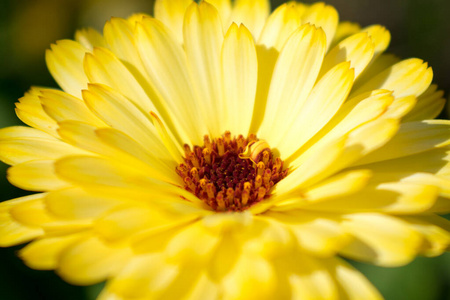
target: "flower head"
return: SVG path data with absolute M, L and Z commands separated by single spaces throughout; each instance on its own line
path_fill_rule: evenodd
M 34 269 L 54 270 L 70 283 L 86 285 L 108 280 L 100 299 L 378 299 L 382 297 L 365 278 L 341 259 L 345 257 L 384 266 L 399 266 L 409 262 L 418 255 L 436 256 L 448 249 L 450 241 L 449 222 L 436 214 L 450 211 L 449 121 L 433 120 L 443 108 L 442 92 L 431 84 L 432 70 L 420 59 L 402 60 L 384 53 L 390 41 L 389 31 L 378 25 L 363 28 L 351 23 L 339 23 L 336 9 L 322 3 L 310 5 L 288 2 L 269 14 L 268 1 L 221 1 L 157 0 L 154 17 L 136 14 L 128 19 L 111 18 L 102 34 L 90 29 L 77 32 L 76 41 L 58 41 L 46 54 L 48 69 L 63 90 L 33 88 L 17 103 L 17 116 L 30 127 L 11 127 L 0 130 L 0 159 L 9 164 L 8 179 L 18 187 L 39 193 L 1 203 L 0 245 L 9 246 L 31 241 L 18 255 Z

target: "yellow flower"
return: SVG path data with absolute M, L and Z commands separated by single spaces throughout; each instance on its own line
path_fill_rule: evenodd
M 449 222 L 436 214 L 450 212 L 449 121 L 433 120 L 443 108 L 442 92 L 431 84 L 432 72 L 421 59 L 402 60 L 384 53 L 390 41 L 389 31 L 378 25 L 363 28 L 351 23 L 339 23 L 335 9 L 322 3 L 307 5 L 292 2 L 282 5 L 269 15 L 268 1 L 216 0 L 197 4 L 187 0 L 157 0 L 154 17 L 138 14 L 127 19 L 112 18 L 105 26 L 103 35 L 91 29 L 77 32 L 75 41 L 58 41 L 46 54 L 48 68 L 63 91 L 33 87 L 17 104 L 17 116 L 30 127 L 11 127 L 0 130 L 0 159 L 13 166 L 8 170 L 8 180 L 19 188 L 40 193 L 0 203 L 0 246 L 10 246 L 31 241 L 18 254 L 33 269 L 54 270 L 69 283 L 87 285 L 108 280 L 99 299 L 381 299 L 380 295 L 364 277 L 341 259 L 345 257 L 384 266 L 398 266 L 408 263 L 418 255 L 435 256 L 447 251 L 450 241 Z

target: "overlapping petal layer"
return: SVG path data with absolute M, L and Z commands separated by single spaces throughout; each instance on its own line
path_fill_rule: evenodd
M 103 35 L 91 29 L 77 32 L 76 41 L 59 41 L 46 53 L 49 70 L 64 91 L 33 88 L 17 103 L 17 116 L 29 126 L 0 129 L 0 159 L 11 166 L 7 177 L 15 186 L 41 193 L 0 203 L 0 246 L 8 246 L 29 242 L 19 253 L 26 264 L 35 269 L 55 270 L 67 281 L 76 284 L 91 284 L 107 280 L 107 284 L 99 299 L 381 299 L 380 295 L 364 277 L 342 260 L 341 256 L 385 266 L 396 266 L 408 263 L 417 255 L 436 256 L 449 249 L 450 241 L 450 222 L 435 213 L 450 213 L 450 123 L 443 120 L 433 120 L 443 107 L 442 92 L 431 84 L 432 71 L 421 59 L 400 60 L 384 53 L 390 41 L 389 31 L 377 25 L 361 29 L 358 25 L 338 22 L 337 11 L 322 3 L 307 5 L 292 2 L 282 5 L 269 15 L 268 1 L 214 0 L 201 2 L 156 0 L 155 17 L 136 15 L 127 20 L 114 18 L 105 25 Z M 206 133 L 215 139 L 228 130 L 234 135 L 255 134 L 270 145 L 274 154 L 285 161 L 289 175 L 273 187 L 270 197 L 241 212 L 217 212 L 187 190 L 174 168 L 182 161 L 184 143 L 200 146 Z

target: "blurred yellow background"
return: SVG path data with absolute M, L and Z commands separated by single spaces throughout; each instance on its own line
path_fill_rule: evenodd
M 90 26 L 101 31 L 104 23 L 112 16 L 125 17 L 137 12 L 152 13 L 153 0 L 0 0 L 0 127 L 20 124 L 14 113 L 14 103 L 32 85 L 57 87 L 46 68 L 44 54 L 49 45 L 59 39 L 72 38 L 76 29 Z M 331 0 L 326 3 L 335 6 L 340 14 L 340 19 L 357 22 L 364 26 L 377 23 L 385 26 L 391 31 L 392 39 L 389 51 L 403 58 L 418 57 L 428 61 L 435 73 L 434 82 L 446 91 L 447 98 L 450 90 L 450 0 Z M 401 268 L 386 269 L 360 264 L 355 264 L 381 291 L 387 300 L 450 300 L 450 253 L 438 258 L 430 259 L 420 258 L 411 264 Z M 11 300 L 54 300 L 86 300 L 95 298 L 102 285 L 84 288 L 69 286 L 51 272 L 34 271 L 25 267 L 15 254 L 18 247 L 11 249 L 0 249 L 0 299 Z M 0 174 L 1 200 L 22 196 L 24 192 L 11 186 L 5 179 L 6 165 L 0 165 Z M 285 1 L 271 1 L 274 7 Z

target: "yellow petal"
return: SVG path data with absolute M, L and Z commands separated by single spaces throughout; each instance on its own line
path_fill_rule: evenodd
M 371 184 L 354 194 L 329 200 L 325 202 L 313 203 L 304 205 L 303 209 L 317 210 L 321 211 L 332 212 L 380 212 L 399 214 L 408 214 L 419 213 L 427 210 L 434 204 L 435 200 L 439 193 L 438 187 L 431 185 L 417 183 L 401 182 L 387 182 L 389 183 Z
M 418 172 L 391 172 L 388 174 L 386 174 L 385 169 L 381 169 L 381 170 L 374 179 L 379 182 L 391 180 L 391 181 L 398 180 L 405 182 L 417 184 L 431 185 L 439 188 L 440 195 L 447 198 L 450 194 L 450 178 L 447 176 Z M 394 179 L 390 179 L 391 175 Z
M 374 59 L 375 59 L 382 53 L 386 50 L 389 45 L 391 37 L 390 33 L 385 27 L 378 25 L 373 25 L 365 28 L 361 29 L 362 32 L 366 32 L 370 37 L 373 43 L 375 48 L 374 55 Z
M 384 113 L 389 105 L 394 99 L 389 91 L 383 90 L 377 90 L 363 94 L 358 97 L 353 98 L 345 102 L 341 108 L 325 127 L 287 160 L 292 168 L 295 168 L 303 163 L 305 159 L 314 153 L 334 140 L 341 138 L 362 125 L 373 121 Z
M 377 57 L 373 57 L 372 61 L 366 68 L 363 72 L 357 79 L 354 85 L 355 90 L 359 88 L 363 84 L 367 82 L 374 77 L 380 73 L 384 70 L 399 62 L 401 59 L 393 54 L 389 53 L 383 53 Z
M 135 72 L 135 77 L 142 76 L 148 78 L 136 47 L 136 42 L 133 33 L 134 23 L 133 25 L 125 19 L 113 17 L 113 18 L 105 23 L 103 31 L 104 38 L 109 48 L 114 54 L 118 58 L 126 65 L 131 73 Z M 152 94 L 151 99 L 155 98 Z
M 215 251 L 208 266 L 208 274 L 211 278 L 213 280 L 218 283 L 221 283 L 223 279 L 235 266 L 239 258 L 242 253 L 242 244 L 238 242 L 234 237 L 229 234 L 223 234 L 222 238 Z
M 25 263 L 25 264 L 31 268 L 39 270 L 51 270 L 57 268 L 58 266 L 61 254 L 66 248 L 78 242 L 86 236 L 83 232 L 82 234 L 68 235 L 69 236 L 44 238 L 36 240 L 29 244 L 27 246 L 20 250 L 19 255 Z
M 350 195 L 355 193 L 367 185 L 368 181 L 372 174 L 372 172 L 368 170 L 356 170 L 354 171 L 350 171 L 339 173 L 310 187 L 302 192 L 299 196 L 295 197 L 294 196 L 276 203 L 276 206 L 272 208 L 272 210 L 279 211 L 286 211 L 297 208 L 307 207 L 311 204 L 332 199 Z
M 297 12 L 295 3 L 287 3 L 281 5 L 270 15 L 265 24 L 260 36 L 258 40 L 258 45 L 263 45 L 269 48 L 273 47 L 279 51 L 280 51 L 291 34 L 301 25 L 301 21 L 300 17 Z
M 417 254 L 422 241 L 421 236 L 406 223 L 393 217 L 371 213 L 346 215 L 347 220 L 341 225 L 351 234 L 356 238 L 353 241 L 341 250 L 342 254 L 351 258 L 364 261 L 383 266 L 399 266 L 410 262 Z
M 358 164 L 365 164 L 402 157 L 415 154 L 435 148 L 446 146 L 450 144 L 450 122 L 443 120 L 432 120 L 428 121 L 403 123 L 395 136 L 385 145 L 381 148 L 373 152 L 358 162 Z
M 400 119 L 411 111 L 415 105 L 418 99 L 414 96 L 405 96 L 407 97 L 396 98 L 394 102 L 391 104 L 383 115 L 383 118 L 387 118 Z
M 191 0 L 155 0 L 154 10 L 155 18 L 162 21 L 166 26 L 172 30 L 176 37 L 178 42 L 181 44 L 183 40 L 183 23 L 185 12 L 187 8 L 192 2 Z
M 65 236 L 67 235 L 87 232 L 92 228 L 92 220 L 66 220 L 62 219 L 60 220 L 55 220 L 55 221 L 42 224 L 42 228 L 43 228 L 47 236 Z
M 118 294 L 111 293 L 105 288 L 104 288 L 97 297 L 97 300 L 123 300 L 123 298 L 122 297 L 117 295 Z M 145 299 L 141 299 L 135 298 L 137 300 L 143 300 Z
M 54 160 L 39 160 L 37 161 L 25 162 L 14 166 L 8 169 L 7 174 L 8 180 L 14 185 L 23 189 L 33 191 L 46 191 L 64 188 L 69 186 L 69 183 L 63 180 L 57 175 L 55 173 Z
M 40 228 L 32 228 L 22 225 L 18 222 L 12 221 L 10 217 L 6 216 L 4 212 L 0 212 L 0 219 L 3 224 L 0 227 L 1 238 L 0 239 L 0 247 L 9 247 L 22 244 L 34 239 L 44 234 L 44 231 Z
M 72 284 L 81 285 L 88 285 L 100 282 L 115 274 L 130 260 L 132 253 L 129 248 L 114 247 L 107 245 L 96 237 L 91 237 L 68 248 L 62 253 L 58 263 L 57 273 L 65 280 Z
M 364 167 L 368 167 L 375 172 L 383 172 L 395 170 L 397 172 L 408 172 L 412 174 L 421 172 L 435 174 L 441 174 L 447 178 L 449 173 L 449 166 L 450 156 L 449 147 L 439 148 L 400 158 L 387 161 L 381 161 Z
M 56 141 L 57 139 L 51 135 L 48 134 L 40 130 L 33 128 L 25 126 L 9 126 L 11 127 L 7 127 L 0 129 L 0 141 L 5 140 L 17 138 L 39 138 L 51 140 Z
M 278 183 L 276 187 L 277 194 L 281 195 L 291 193 L 301 188 L 304 189 L 321 180 L 331 175 L 328 171 L 331 165 L 335 164 L 337 160 L 339 160 L 344 150 L 346 140 L 346 136 L 336 141 L 334 141 L 321 148 L 317 149 L 311 155 L 304 159 L 303 163 L 301 164 L 295 169 L 288 174 L 288 176 Z
M 237 241 L 237 245 L 242 245 L 243 252 L 247 255 L 264 258 L 269 261 L 288 254 L 292 252 L 296 247 L 295 239 L 287 227 L 276 220 L 268 219 L 265 214 L 264 217 L 255 217 L 254 221 L 246 229 L 244 234 L 239 231 L 244 231 L 240 228 L 234 231 L 234 236 Z
M 349 93 L 354 79 L 354 70 L 349 68 L 351 63 L 343 62 L 333 68 L 322 77 L 316 84 L 309 95 L 304 105 L 291 126 L 287 131 L 283 138 L 283 142 L 277 147 L 283 157 L 288 157 L 294 153 L 325 126 L 333 117 L 341 107 Z
M 266 20 L 270 12 L 270 4 L 268 0 L 255 0 L 251 1 L 247 0 L 235 0 L 234 3 L 229 21 L 229 23 L 225 25 L 226 29 L 232 23 L 241 24 L 241 23 L 249 29 L 255 39 L 258 38 Z
M 326 47 L 328 50 L 334 37 L 339 20 L 338 14 L 335 8 L 322 2 L 318 2 L 308 7 L 302 16 L 302 23 L 304 24 L 309 23 L 318 27 L 322 28 L 325 33 L 326 39 Z
M 79 30 L 75 33 L 75 40 L 79 43 L 85 48 L 91 51 L 92 51 L 94 47 L 107 47 L 107 44 L 103 36 L 96 30 L 92 28 L 87 28 Z
M 39 198 L 34 200 L 28 201 L 21 203 L 15 205 L 9 209 L 12 218 L 13 218 L 20 223 L 26 226 L 33 227 L 40 227 L 44 224 L 49 222 L 53 220 L 52 216 L 49 215 L 46 209 L 45 204 L 42 198 Z
M 208 276 L 203 274 L 198 277 L 198 279 L 191 283 L 192 288 L 189 292 L 185 294 L 181 291 L 180 295 L 186 295 L 186 300 L 192 300 L 212 298 L 218 299 L 221 296 L 219 289 L 220 285 L 214 284 Z M 178 285 L 174 283 L 173 288 Z M 173 291 L 173 289 L 169 289 L 169 291 Z M 177 297 L 179 295 L 174 295 L 174 297 Z M 177 293 L 170 293 L 173 294 L 179 294 Z
M 112 127 L 128 135 L 144 147 L 150 147 L 155 156 L 164 159 L 170 159 L 170 155 L 161 141 L 156 130 L 151 122 L 150 117 L 146 115 L 138 108 L 126 98 L 122 95 L 114 90 L 105 86 L 96 84 L 90 84 L 89 89 L 83 92 L 84 98 L 89 108 L 106 123 Z
M 116 241 L 130 238 L 134 234 L 138 234 L 140 231 L 169 224 L 175 221 L 175 217 L 163 212 L 146 205 L 136 205 L 128 206 L 124 205 L 106 213 L 104 216 L 97 219 L 94 224 L 94 229 L 101 237 L 106 239 L 109 241 Z
M 434 215 L 429 215 L 411 216 L 403 217 L 402 219 L 410 224 L 416 230 L 424 236 L 424 241 L 421 247 L 421 254 L 431 257 L 437 256 L 442 254 L 449 249 L 450 245 L 450 221 L 442 217 L 432 214 Z
M 110 51 L 104 48 L 95 48 L 93 52 L 85 55 L 84 62 L 84 68 L 86 75 L 91 83 L 103 84 L 112 88 L 126 97 L 131 102 L 144 111 L 155 111 L 156 109 L 141 83 L 133 75 L 119 59 Z
M 117 130 L 110 128 L 96 129 L 96 134 L 102 142 L 126 154 L 127 158 L 134 161 L 134 164 L 142 166 L 143 162 L 146 168 L 149 168 L 151 173 L 158 173 L 158 177 L 172 183 L 179 183 L 179 179 L 173 173 L 177 160 L 173 158 L 171 160 L 158 158 L 152 153 L 150 149 L 146 149 L 123 133 Z
M 332 279 L 330 274 L 321 261 L 320 261 L 312 256 L 302 254 L 300 251 L 288 257 L 284 258 L 280 266 L 280 273 L 287 278 L 292 294 L 289 298 L 292 299 L 305 299 L 309 300 L 318 299 L 337 300 L 337 291 L 336 286 Z M 302 263 L 298 265 L 297 261 L 302 261 Z
M 133 14 L 127 18 L 126 19 L 126 20 L 133 29 L 136 25 L 138 23 L 143 21 L 143 19 L 152 17 L 148 14 L 144 13 L 137 13 Z
M 202 219 L 204 225 L 216 235 L 219 235 L 225 232 L 233 231 L 238 231 L 243 228 L 246 228 L 253 223 L 253 215 L 245 211 L 242 212 L 238 212 L 225 214 L 213 214 L 209 215 Z
M 170 276 L 174 273 L 169 273 L 171 270 L 166 271 L 170 265 L 161 269 L 163 277 L 161 281 L 157 280 L 163 283 L 157 287 L 153 287 L 152 281 L 150 281 L 150 285 L 153 289 L 149 291 L 144 287 L 149 294 L 146 299 L 152 298 L 169 299 L 184 299 L 188 300 L 205 299 L 211 297 L 215 300 L 218 296 L 218 290 L 216 285 L 212 283 L 210 279 L 204 274 L 203 267 L 199 267 L 199 265 L 194 262 L 189 262 L 185 264 L 178 265 L 176 276 Z M 168 285 L 165 284 L 167 281 Z
M 200 222 L 196 222 L 186 227 L 174 236 L 172 238 L 168 244 L 166 249 L 166 253 L 169 261 L 178 263 L 180 262 L 207 261 L 211 256 L 215 247 L 220 240 L 220 236 L 214 235 Z M 197 242 L 192 243 L 193 239 Z
M 173 265 L 169 265 L 164 261 L 164 257 L 160 254 L 153 255 L 145 255 L 135 256 L 120 273 L 115 276 L 107 285 L 106 290 L 117 295 L 120 295 L 118 299 L 147 299 L 150 297 L 156 297 L 160 296 L 162 291 L 164 291 L 175 278 L 180 271 L 178 267 Z
M 20 204 L 34 201 L 42 198 L 44 194 L 32 194 L 34 195 L 27 196 L 6 201 L 0 203 L 0 247 L 8 247 L 24 243 L 29 241 L 44 234 L 44 232 L 41 228 L 37 227 L 32 227 L 26 226 L 20 223 L 15 219 L 13 219 L 10 213 L 10 209 Z
M 170 154 L 174 162 L 176 162 L 179 164 L 183 162 L 182 156 L 183 158 L 184 153 L 181 149 L 180 145 L 178 145 L 174 139 L 169 133 L 161 120 L 154 112 L 150 112 L 150 114 L 153 124 L 155 127 L 161 139 L 167 150 Z M 173 167 L 172 170 L 173 172 Z
M 207 131 L 203 122 L 197 123 L 201 116 L 198 108 L 192 103 L 196 103 L 195 93 L 193 89 L 190 77 L 188 73 L 186 54 L 180 44 L 177 44 L 171 34 L 165 26 L 157 20 L 150 18 L 144 18 L 141 22 L 137 23 L 135 30 L 136 42 L 140 56 L 150 79 L 151 83 L 158 92 L 162 100 L 160 104 L 163 106 L 168 115 L 161 115 L 167 122 L 174 125 L 178 132 L 179 136 L 185 138 L 179 143 L 185 143 L 190 142 L 198 145 L 202 143 L 202 137 Z
M 226 104 L 226 110 L 222 112 L 226 117 L 227 130 L 233 133 L 240 133 L 247 137 L 250 128 L 254 106 L 257 84 L 257 78 L 258 66 L 256 50 L 251 34 L 246 27 L 233 24 L 229 29 L 225 37 L 221 56 L 221 60 L 224 100 Z
M 401 165 L 397 165 L 397 160 L 388 161 L 390 165 L 376 163 L 371 165 L 364 166 L 373 173 L 371 180 L 371 185 L 398 182 L 424 186 L 433 186 L 438 188 L 439 196 L 446 197 L 450 196 L 450 178 L 444 174 L 440 175 L 432 174 L 428 172 L 424 172 L 418 168 L 418 170 L 405 170 Z M 441 198 L 436 198 L 432 207 L 428 209 L 433 212 L 439 206 L 446 203 L 439 203 Z M 444 168 L 445 170 L 446 166 L 444 163 Z M 429 169 L 424 171 L 430 171 Z
M 447 195 L 448 195 L 448 192 L 444 194 L 446 195 L 437 198 L 435 204 L 429 209 L 429 213 L 430 212 L 441 214 L 446 214 L 450 213 L 450 202 Z
M 343 62 L 351 62 L 351 68 L 355 68 L 354 69 L 356 79 L 366 67 L 372 59 L 374 51 L 374 45 L 367 33 L 358 33 L 347 38 L 341 42 L 328 52 L 324 59 L 324 61 L 318 78 L 322 77 L 324 74 L 337 65 Z
M 314 85 L 322 62 L 325 50 L 325 37 L 323 31 L 308 24 L 302 26 L 291 35 L 282 50 L 276 64 L 272 79 L 269 93 L 265 110 L 264 120 L 259 131 L 258 136 L 266 140 L 270 141 L 271 146 L 276 148 L 282 141 L 282 136 L 285 131 L 293 122 L 304 105 L 310 92 Z M 283 120 L 283 122 L 273 122 L 273 120 Z
M 257 257 L 242 255 L 232 271 L 223 279 L 224 293 L 224 298 L 229 300 L 236 299 L 273 299 L 273 291 L 275 287 L 274 272 L 272 266 L 267 260 Z M 257 289 L 253 288 L 258 285 Z
M 88 109 L 86 105 L 82 100 L 63 92 L 55 90 L 41 90 L 41 96 L 39 97 L 45 112 L 52 118 L 56 121 L 59 122 L 67 120 L 74 120 L 84 122 L 91 124 L 95 126 L 105 126 L 107 125 L 98 118 Z
M 33 88 L 24 95 L 24 97 L 20 98 L 18 103 L 16 103 L 16 113 L 20 120 L 26 124 L 49 134 L 53 136 L 58 137 L 57 131 L 57 125 L 56 121 L 49 116 L 44 110 L 42 106 L 41 102 L 39 98 L 41 90 L 37 88 Z
M 117 295 L 130 299 L 142 300 L 147 299 L 184 299 L 188 300 L 207 299 L 212 296 L 215 300 L 218 296 L 218 289 L 196 264 L 190 263 L 176 266 L 165 263 L 164 258 L 160 255 L 147 255 L 136 259 L 123 270 L 119 276 L 115 278 L 112 284 L 107 289 Z
M 374 300 L 383 300 L 382 296 L 366 277 L 343 260 L 338 258 L 327 260 L 326 264 L 330 270 L 334 278 L 340 286 L 340 294 L 339 299 L 344 300 L 357 300 L 361 299 Z
M 202 119 L 208 129 L 208 133 L 215 137 L 219 136 L 228 129 L 222 112 L 225 110 L 225 103 L 222 97 L 222 76 L 220 64 L 221 51 L 223 42 L 222 24 L 218 13 L 215 7 L 204 1 L 198 5 L 194 3 L 187 9 L 183 27 L 184 39 L 184 45 L 190 73 L 199 109 L 202 115 Z
M 96 218 L 114 207 L 123 203 L 122 201 L 106 195 L 101 195 L 85 189 L 77 188 L 69 188 L 56 191 L 52 191 L 45 196 L 44 200 L 46 208 L 49 212 L 59 218 L 68 219 L 89 219 Z
M 51 46 L 51 50 L 47 50 L 46 57 L 47 66 L 53 77 L 61 88 L 68 93 L 80 98 L 81 96 L 81 90 L 86 88 L 88 81 L 83 69 L 83 60 L 85 53 L 90 51 L 77 42 L 69 40 L 61 40 Z
M 264 46 L 256 45 L 257 56 L 258 64 L 258 79 L 257 83 L 256 96 L 254 106 L 253 118 L 251 127 L 250 132 L 258 132 L 259 128 L 263 121 L 267 103 L 267 99 L 270 88 L 270 84 L 272 79 L 273 73 L 279 53 L 276 49 L 272 48 L 269 49 Z
M 341 173 L 334 176 L 312 187 L 306 191 L 304 195 L 307 200 L 314 202 L 321 201 L 332 198 L 342 196 L 346 196 L 354 193 L 362 188 L 366 185 L 368 180 L 372 174 L 369 170 L 356 170 Z
M 169 225 L 153 228 L 149 229 L 132 237 L 131 244 L 134 252 L 138 254 L 160 253 L 164 252 L 168 244 L 171 240 L 173 236 L 177 235 L 183 228 L 186 228 L 194 222 L 196 222 L 195 217 L 194 220 L 182 220 Z
M 7 164 L 14 165 L 35 160 L 44 160 L 57 159 L 65 156 L 81 154 L 85 154 L 85 152 L 61 141 L 55 139 L 35 137 L 25 137 L 18 135 L 14 138 L 2 139 L 0 137 L 0 159 Z
M 186 205 L 178 208 L 180 210 L 195 211 L 198 212 L 198 206 L 201 206 L 203 202 L 194 195 L 178 186 L 155 179 L 146 170 L 140 169 L 115 161 L 97 157 L 77 156 L 73 156 L 56 161 L 55 169 L 60 177 L 76 185 L 84 187 L 98 189 L 104 193 L 116 195 L 122 199 L 130 199 L 140 201 L 151 201 L 153 205 L 176 206 L 171 209 L 176 209 L 181 203 Z M 202 210 L 204 214 L 210 213 L 207 210 Z M 192 206 L 190 210 L 188 206 Z M 192 216 L 196 217 L 196 213 Z
M 69 234 L 86 231 L 90 226 L 90 221 L 81 220 L 70 220 L 58 219 L 47 211 L 44 200 L 36 200 L 31 202 L 18 205 L 11 209 L 11 214 L 15 219 L 24 224 L 28 224 L 30 226 L 36 226 L 41 227 L 50 236 L 64 235 Z
M 361 26 L 359 24 L 347 21 L 343 21 L 338 24 L 335 35 L 331 44 L 330 48 L 333 48 L 337 44 L 346 38 L 357 33 L 361 30 Z
M 373 55 L 371 60 L 366 68 L 359 77 L 355 83 L 354 90 L 358 89 L 362 85 L 369 81 L 384 70 L 401 60 L 393 54 L 383 54 L 389 45 L 391 37 L 390 33 L 385 27 L 378 25 L 373 25 L 360 30 L 364 33 L 368 34 L 373 44 Z
M 169 181 L 173 181 L 174 176 L 173 171 L 175 167 L 175 163 L 171 161 L 164 161 L 155 157 L 151 152 L 145 149 L 139 144 L 120 131 L 110 128 L 106 128 L 98 129 L 92 126 L 78 122 L 71 121 L 61 122 L 59 132 L 62 138 L 69 143 L 84 149 L 110 158 L 128 164 L 137 168 L 147 169 L 149 174 L 161 179 Z
M 222 21 L 224 33 L 228 30 L 229 25 L 228 21 L 230 17 L 232 6 L 232 4 L 230 0 L 208 0 L 207 2 L 215 6 L 220 15 Z
M 65 121 L 60 123 L 58 132 L 63 140 L 67 143 L 79 148 L 87 150 L 86 154 L 93 156 L 95 155 L 92 153 L 97 153 L 105 156 L 109 156 L 114 157 L 121 156 L 117 150 L 110 148 L 99 140 L 99 138 L 96 134 L 97 127 L 85 123 L 74 121 Z
M 419 59 L 412 58 L 410 59 L 404 60 L 388 68 L 369 80 L 356 90 L 353 91 L 351 95 L 357 95 L 364 92 L 376 89 L 383 89 L 392 90 L 395 97 L 403 97 L 411 95 L 418 96 L 426 90 L 432 81 L 433 73 L 426 63 Z
M 350 99 L 346 102 L 327 126 L 331 132 L 334 136 L 348 132 L 364 124 L 374 120 L 385 112 L 390 104 L 394 101 L 394 97 L 392 97 L 392 93 L 386 90 L 375 90 Z
M 427 120 L 436 118 L 441 112 L 445 105 L 446 100 L 443 97 L 445 91 L 437 90 L 437 85 L 432 84 L 424 93 L 417 98 L 417 103 L 411 111 L 403 118 L 403 122 L 419 121 L 423 120 Z
M 348 166 L 363 157 L 385 145 L 395 134 L 399 128 L 399 120 L 380 118 L 376 120 L 363 125 L 360 127 L 355 129 L 349 134 L 345 150 L 339 162 L 332 167 L 338 169 Z
M 348 239 L 346 233 L 340 228 L 339 219 L 338 217 L 328 216 L 324 214 L 298 210 L 290 210 L 292 211 L 276 212 L 267 212 L 263 215 L 274 219 L 280 223 L 294 235 L 297 241 L 297 246 L 302 250 L 310 253 L 315 256 L 319 256 L 323 257 L 334 256 L 339 249 L 346 243 Z
M 126 188 L 133 190 L 153 192 L 173 190 L 178 188 L 171 185 L 155 179 L 144 170 L 140 169 L 108 159 L 98 157 L 78 156 L 73 156 L 56 161 L 55 170 L 60 177 L 65 179 L 78 185 L 97 187 Z

